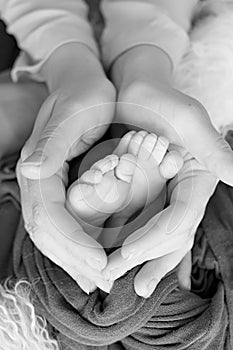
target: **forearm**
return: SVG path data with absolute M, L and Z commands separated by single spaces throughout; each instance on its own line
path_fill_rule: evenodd
M 135 25 L 135 42 L 132 41 L 132 47 L 119 55 L 113 63 L 111 72 L 112 78 L 118 89 L 123 84 L 129 85 L 136 79 L 143 81 L 149 81 L 166 83 L 170 80 L 174 63 L 174 59 L 173 55 L 177 54 L 172 49 L 167 51 L 162 38 L 165 31 L 164 41 L 170 39 L 172 47 L 172 39 L 177 40 L 178 45 L 180 40 L 180 56 L 184 47 L 185 37 L 184 33 L 190 28 L 192 15 L 198 0 L 180 0 L 177 4 L 172 0 L 154 0 L 152 5 L 150 1 L 136 1 L 128 0 L 128 10 L 126 9 L 124 16 L 129 17 L 129 21 L 122 21 L 126 28 L 120 26 L 117 30 L 111 20 L 111 13 L 113 10 L 113 6 L 123 10 L 123 4 L 119 1 L 117 6 L 117 1 L 105 0 L 105 6 L 106 18 L 109 22 L 103 40 L 109 47 L 108 38 L 114 30 L 119 37 L 120 32 L 124 30 L 127 38 L 127 29 L 129 33 Z M 136 24 L 141 22 L 143 17 L 148 19 L 144 21 L 144 44 L 140 42 L 140 34 L 137 30 Z M 166 25 L 159 21 L 159 9 L 161 9 L 161 16 L 167 15 L 167 25 L 171 31 L 169 36 L 169 30 L 167 31 Z M 133 5 L 137 6 L 141 6 L 141 10 L 144 11 L 143 15 L 139 12 L 133 11 Z M 155 39 L 148 45 L 149 41 L 151 40 L 150 35 L 154 32 Z M 154 13 L 151 20 L 150 10 Z M 160 33 L 160 37 L 156 37 L 156 32 Z M 129 11 L 129 6 L 132 6 L 132 12 Z M 174 34 L 172 31 L 172 26 L 174 26 Z M 172 20 L 170 24 L 169 18 Z M 148 43 L 146 41 L 148 36 Z
M 77 87 L 78 81 L 83 88 L 88 85 L 95 81 L 106 79 L 106 77 L 100 62 L 97 56 L 85 45 L 78 43 L 69 43 L 59 47 L 49 58 L 43 65 L 41 69 L 41 74 L 47 83 L 50 92 L 58 90 L 61 85 L 63 86 L 71 84 L 75 82 Z
M 135 80 L 147 83 L 151 82 L 154 84 L 158 83 L 169 84 L 171 79 L 172 73 L 172 66 L 171 61 L 169 57 L 164 51 L 157 47 L 151 46 L 142 45 L 133 48 L 122 55 L 117 59 L 113 65 L 111 72 L 111 77 L 113 82 L 118 90 L 125 87 L 129 86 L 134 83 Z
M 112 66 L 119 57 L 126 54 L 130 50 L 139 46 L 144 47 L 151 46 L 155 48 L 160 49 L 166 53 L 170 59 L 173 67 L 175 67 L 187 49 L 189 44 L 189 40 L 187 32 L 190 26 L 192 14 L 197 0 L 182 0 L 174 6 L 174 0 L 153 0 L 125 0 L 124 2 L 119 0 L 104 0 L 102 4 L 103 12 L 105 19 L 105 28 L 101 40 L 103 59 L 105 65 L 107 69 L 112 68 Z

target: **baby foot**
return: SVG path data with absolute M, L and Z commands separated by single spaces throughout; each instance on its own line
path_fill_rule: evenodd
M 81 220 L 94 227 L 102 227 L 107 218 L 124 206 L 124 204 L 128 199 L 131 186 L 132 178 L 136 164 L 134 156 L 129 154 L 123 154 L 120 158 L 116 155 L 112 154 L 97 162 L 76 181 L 70 187 L 67 194 L 67 207 L 70 211 L 79 221 Z M 119 176 L 115 174 L 118 172 Z
M 113 219 L 120 216 L 125 216 L 128 218 L 139 209 L 155 200 L 160 194 L 165 185 L 167 180 L 175 176 L 181 168 L 183 164 L 183 160 L 179 153 L 174 151 L 168 152 L 169 141 L 165 137 L 161 136 L 157 137 L 155 134 L 144 131 L 134 132 L 136 131 L 131 131 L 124 136 L 113 153 L 120 157 L 124 154 L 132 154 L 136 160 L 136 167 L 134 168 L 134 172 L 131 178 L 131 197 L 127 206 L 121 211 L 115 214 Z M 119 178 L 123 177 L 124 167 L 116 168 L 116 174 Z
M 126 134 L 121 140 L 115 150 L 114 153 L 97 162 L 74 183 L 72 185 L 68 191 L 66 206 L 87 232 L 97 237 L 101 231 L 106 220 L 111 216 L 107 226 L 112 228 L 117 226 L 120 227 L 139 209 L 155 200 L 159 195 L 164 187 L 166 180 L 175 176 L 183 164 L 183 160 L 177 152 L 167 152 L 169 143 L 166 138 L 157 136 L 143 131 L 137 132 L 133 131 Z M 113 236 L 110 240 L 109 234 L 105 231 L 102 235 L 101 241 L 106 243 L 108 247 L 112 246 Z M 98 231 L 97 227 L 102 228 Z

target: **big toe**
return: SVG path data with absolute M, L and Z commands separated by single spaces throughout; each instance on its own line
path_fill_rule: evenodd
M 183 164 L 183 159 L 181 155 L 176 151 L 169 151 L 164 157 L 159 167 L 160 175 L 166 179 L 170 179 L 174 177 L 179 171 L 182 168 Z

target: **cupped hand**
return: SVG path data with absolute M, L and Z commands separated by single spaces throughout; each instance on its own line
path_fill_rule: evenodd
M 154 217 L 144 226 L 129 236 L 124 242 L 122 248 L 114 253 L 110 257 L 108 265 L 104 271 L 104 276 L 109 280 L 113 281 L 135 266 L 146 262 L 135 278 L 134 284 L 136 293 L 147 298 L 152 293 L 161 279 L 170 271 L 180 263 L 178 270 L 178 277 L 181 288 L 189 289 L 190 285 L 191 259 L 190 251 L 192 247 L 196 230 L 204 214 L 207 203 L 213 193 L 219 179 L 228 184 L 233 185 L 233 153 L 228 145 L 218 132 L 214 128 L 204 107 L 197 101 L 172 88 L 139 83 L 120 91 L 117 109 L 117 117 L 119 121 L 162 135 L 166 136 L 172 144 L 171 148 L 179 151 L 184 159 L 184 166 L 178 174 L 169 184 L 169 206 Z
M 233 153 L 229 145 L 213 126 L 206 110 L 200 102 L 167 85 L 146 81 L 135 82 L 129 86 L 124 87 L 119 91 L 116 116 L 118 121 L 130 124 L 135 127 L 157 133 L 157 134 L 166 136 L 175 149 L 186 153 L 186 150 L 207 169 L 214 175 L 226 184 L 233 185 Z
M 66 196 L 65 191 L 68 169 L 66 161 L 72 159 L 85 151 L 104 134 L 114 115 L 114 107 L 115 91 L 108 79 L 96 79 L 92 79 L 81 82 L 69 80 L 69 84 L 64 83 L 59 89 L 49 96 L 41 108 L 36 120 L 32 134 L 22 150 L 17 172 L 21 193 L 22 210 L 26 228 L 31 238 L 39 250 L 73 277 L 84 291 L 88 292 L 97 286 L 104 290 L 108 290 L 108 282 L 104 281 L 100 272 L 105 266 L 107 262 L 107 257 L 102 247 L 93 239 L 83 231 L 81 227 L 68 212 L 65 207 Z
M 53 175 L 46 179 L 32 180 L 27 178 L 22 175 L 20 169 L 22 161 L 19 160 L 17 166 L 17 177 L 21 194 L 22 212 L 25 228 L 37 248 L 46 256 L 69 274 L 87 294 L 98 286 L 100 288 L 107 291 L 109 290 L 108 284 L 102 277 L 101 270 L 107 261 L 101 246 L 93 239 L 83 231 L 81 227 L 71 215 L 66 210 L 64 206 L 66 196 L 64 188 L 67 183 L 67 176 L 68 166 L 65 162 L 63 168 Z
M 134 282 L 135 291 L 139 295 L 145 297 L 149 297 L 155 289 L 157 285 L 163 277 L 180 263 L 177 272 L 179 282 L 181 289 L 190 289 L 191 257 L 190 251 L 193 245 L 196 230 L 204 214 L 207 203 L 214 191 L 218 181 L 216 177 L 209 172 L 192 157 L 187 154 L 182 171 L 168 184 L 168 198 L 169 206 L 161 212 L 157 214 L 142 227 L 138 229 L 125 240 L 121 249 L 119 249 L 109 257 L 109 262 L 103 273 L 105 278 L 112 282 L 134 267 L 147 262 L 140 270 L 136 276 Z

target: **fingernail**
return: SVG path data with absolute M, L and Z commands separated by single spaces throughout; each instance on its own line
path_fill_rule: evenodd
M 90 288 L 89 293 L 93 293 L 96 289 L 97 288 L 95 283 L 92 283 Z
M 23 162 L 21 165 L 22 166 L 38 166 L 42 164 L 47 158 L 47 156 L 43 153 L 39 151 L 37 151 L 35 152 L 25 160 Z
M 148 283 L 146 293 L 144 294 L 144 298 L 148 298 L 154 291 L 159 282 L 157 279 L 153 279 Z

